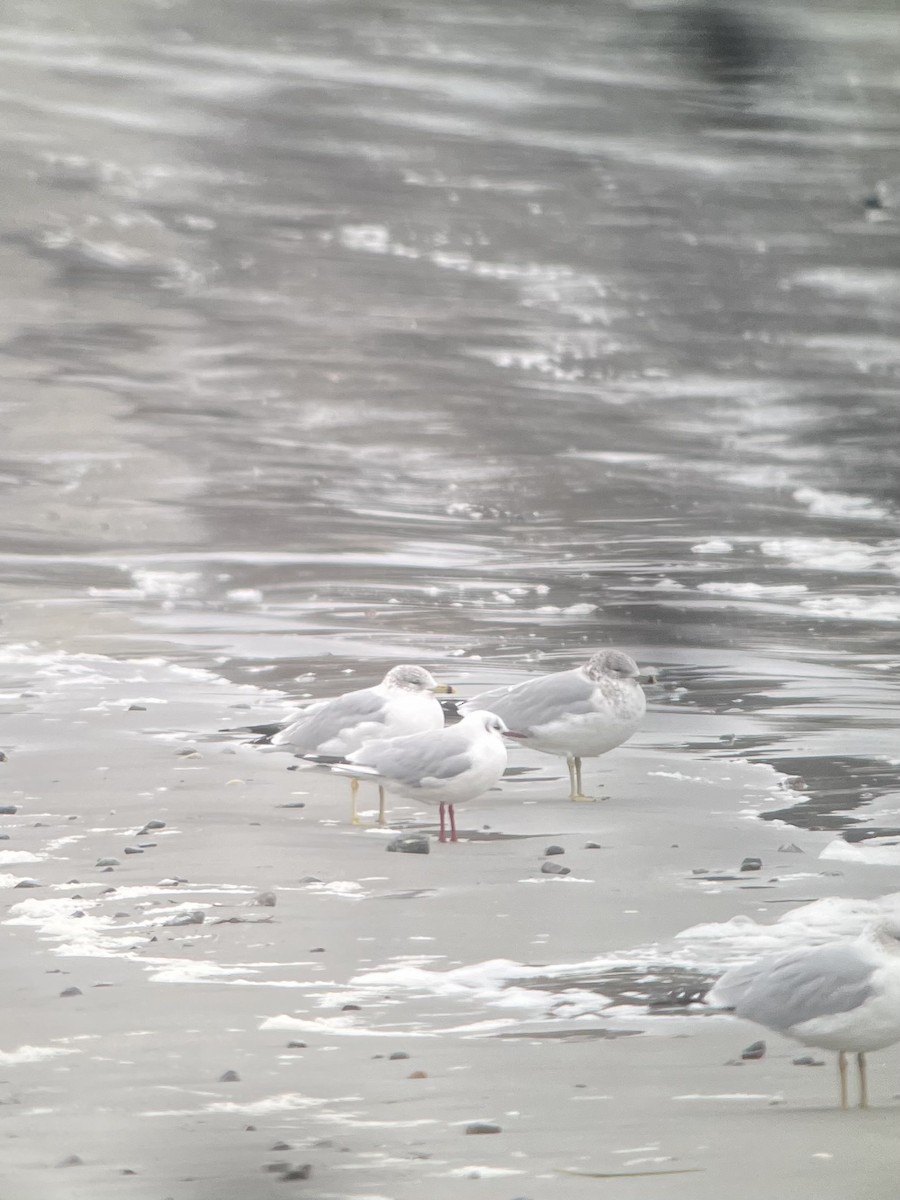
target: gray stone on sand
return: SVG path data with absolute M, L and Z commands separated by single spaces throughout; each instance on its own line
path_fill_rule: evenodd
M 120 865 L 120 859 L 110 856 L 106 856 L 98 859 L 95 865 L 98 867 L 112 867 Z
M 240 1082 L 240 1077 L 238 1072 L 232 1069 L 228 1069 L 219 1078 L 219 1082 Z
M 275 892 L 271 891 L 264 891 L 257 894 L 254 902 L 258 905 L 268 907 L 275 907 L 277 900 Z
M 170 918 L 162 922 L 163 925 L 168 927 L 177 926 L 182 926 L 198 924 L 203 924 L 205 920 L 205 913 L 201 910 L 195 909 L 175 914 Z
M 742 1060 L 757 1060 L 764 1057 L 766 1050 L 766 1042 L 761 1040 L 753 1043 L 743 1050 L 741 1056 Z
M 18 810 L 18 806 L 14 805 L 6 804 L 4 805 L 0 805 L 0 815 L 15 815 Z
M 135 855 L 144 853 L 143 849 L 133 846 L 126 846 L 124 849 L 124 855 Z
M 287 1172 L 283 1174 L 282 1179 L 286 1181 L 308 1179 L 312 1173 L 312 1164 L 307 1163 L 290 1168 Z
M 555 844 L 547 847 L 544 853 L 547 856 L 553 856 L 565 854 L 564 848 Z
M 563 876 L 570 873 L 570 868 L 561 865 L 553 862 L 546 861 L 542 864 L 541 871 L 543 874 Z
M 409 1059 L 410 1055 L 404 1051 L 395 1051 L 388 1056 L 390 1061 L 403 1060 Z
M 757 857 L 748 857 L 743 859 L 740 866 L 740 870 L 743 872 L 760 870 L 762 866 L 762 860 Z
M 391 840 L 386 847 L 387 851 L 411 854 L 430 854 L 430 844 L 428 838 L 422 835 L 413 834 L 411 835 L 401 835 Z
M 43 886 L 37 879 L 25 877 L 27 878 L 22 878 L 15 884 L 15 888 L 38 888 Z
M 500 1125 L 492 1122 L 482 1121 L 475 1121 L 466 1126 L 464 1132 L 468 1135 L 475 1135 L 498 1134 L 503 1131 Z
M 60 1168 L 83 1165 L 83 1160 L 77 1154 L 73 1154 L 67 1156 L 56 1163 L 56 1167 Z
M 80 988 L 76 986 L 72 986 L 65 989 L 60 993 L 60 997 L 68 997 L 79 996 L 83 994 Z

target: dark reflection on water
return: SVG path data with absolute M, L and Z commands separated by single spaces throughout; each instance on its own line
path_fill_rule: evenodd
M 91 617 L 51 637 L 93 649 L 161 639 L 170 654 L 242 677 L 274 658 L 273 685 L 345 656 L 374 680 L 397 655 L 464 661 L 474 674 L 532 663 L 567 665 L 592 645 L 620 642 L 668 666 L 659 710 L 716 713 L 727 736 L 736 707 L 783 770 L 801 730 L 817 732 L 804 774 L 830 814 L 864 803 L 865 780 L 841 766 L 858 760 L 880 779 L 892 745 L 883 714 L 896 703 L 898 534 L 897 277 L 893 269 L 900 128 L 895 53 L 900 17 L 886 2 L 837 13 L 814 4 L 754 8 L 596 4 L 309 4 L 203 0 L 186 5 L 14 5 L 0 24 L 6 187 L 0 210 L 0 286 L 6 290 L 0 491 L 8 514 L 0 544 L 13 636 L 50 637 L 33 598 L 73 601 Z

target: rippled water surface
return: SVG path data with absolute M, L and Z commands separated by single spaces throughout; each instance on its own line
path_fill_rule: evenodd
M 191 3 L 13 4 L 0 27 L 5 188 L 0 213 L 3 304 L 2 589 L 7 637 L 45 647 L 162 654 L 299 693 L 295 678 L 311 671 L 337 687 L 336 654 L 368 681 L 399 656 L 453 665 L 464 679 L 577 660 L 586 645 L 621 644 L 664 670 L 658 704 L 743 714 L 736 748 L 807 778 L 817 811 L 845 813 L 892 791 L 900 559 L 895 177 L 900 174 L 895 8 L 874 3 L 854 14 L 816 4 L 761 11 L 744 60 L 716 50 L 709 9 L 617 4 L 389 4 L 196 1 Z

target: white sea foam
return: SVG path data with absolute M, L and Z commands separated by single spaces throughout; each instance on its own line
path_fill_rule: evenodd
M 731 553 L 734 548 L 732 543 L 722 539 L 709 539 L 707 541 L 695 544 L 691 548 L 692 553 L 699 554 L 722 554 Z
M 0 1065 L 5 1066 L 20 1065 L 41 1062 L 58 1056 L 75 1054 L 81 1052 L 75 1048 L 55 1046 L 46 1047 L 23 1045 L 12 1051 L 0 1051 Z
M 853 573 L 866 572 L 881 572 L 900 573 L 900 542 L 894 540 L 869 543 L 844 539 L 794 537 L 781 539 L 771 539 L 761 542 L 760 549 L 764 555 L 785 560 L 791 566 L 798 569 Z
M 152 1110 L 141 1112 L 141 1116 L 154 1117 L 188 1116 L 203 1112 L 212 1113 L 238 1113 L 250 1115 L 264 1115 L 310 1109 L 339 1101 L 316 1098 L 297 1093 L 283 1093 L 254 1101 L 242 1103 L 234 1101 L 217 1101 L 195 1108 Z
M 801 602 L 799 608 L 804 612 L 824 618 L 857 621 L 856 620 L 893 623 L 900 620 L 900 595 L 895 594 L 883 595 L 875 595 L 868 593 L 864 595 L 842 594 L 812 597 Z
M 747 598 L 778 598 L 804 594 L 809 590 L 805 584 L 779 585 L 768 585 L 752 582 L 711 581 L 698 584 L 698 590 L 705 593 L 718 595 L 731 596 L 742 599 Z
M 881 521 L 890 515 L 888 510 L 869 497 L 837 492 L 824 491 L 811 487 L 805 487 L 794 491 L 794 499 L 806 506 L 812 515 L 835 518 L 846 518 Z

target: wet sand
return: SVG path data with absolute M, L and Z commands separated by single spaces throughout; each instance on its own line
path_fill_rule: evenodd
M 746 915 L 772 921 L 789 903 L 824 895 L 869 896 L 891 890 L 893 868 L 818 862 L 830 836 L 757 821 L 751 811 L 778 789 L 775 773 L 755 765 L 694 760 L 657 748 L 654 727 L 590 769 L 607 798 L 593 805 L 570 805 L 554 760 L 525 756 L 541 777 L 512 782 L 462 813 L 460 825 L 481 839 L 432 848 L 428 856 L 385 853 L 390 832 L 348 825 L 347 782 L 305 770 L 287 771 L 291 759 L 217 737 L 218 728 L 278 715 L 282 708 L 265 694 L 159 664 L 119 669 L 120 678 L 66 689 L 67 674 L 54 675 L 10 714 L 4 797 L 19 810 L 2 818 L 5 1031 L 2 1062 L 3 1177 L 7 1199 L 225 1200 L 298 1192 L 319 1197 L 438 1197 L 595 1196 L 602 1191 L 677 1198 L 783 1194 L 832 1197 L 892 1195 L 899 1052 L 872 1055 L 873 1112 L 838 1112 L 833 1067 L 792 1067 L 802 1049 L 772 1036 L 763 1061 L 732 1063 L 761 1031 L 699 1011 L 658 1015 L 641 1006 L 567 1016 L 565 995 L 511 991 L 508 1003 L 478 984 L 477 965 L 501 959 L 523 964 L 581 963 L 605 952 L 637 952 L 696 924 Z M 472 966 L 471 986 L 416 986 L 416 968 L 443 971 Z M 572 870 L 564 879 L 540 874 L 551 842 L 566 850 L 551 860 Z M 726 868 L 735 879 L 702 886 L 692 870 Z M 465 1135 L 468 1122 L 499 1123 L 497 1135 Z M 759 874 L 732 871 L 751 853 L 764 861 Z M 308 1179 L 286 1179 L 277 1164 L 313 1168 Z M 416 824 L 412 810 L 396 806 L 390 815 L 397 824 Z M 589 1176 L 657 1172 L 619 1182 Z M 166 923 L 202 911 L 203 924 Z M 262 892 L 274 892 L 274 908 L 256 902 Z M 778 853 L 789 842 L 805 853 Z M 40 887 L 13 887 L 30 876 Z

